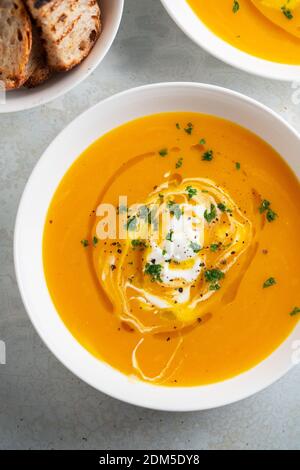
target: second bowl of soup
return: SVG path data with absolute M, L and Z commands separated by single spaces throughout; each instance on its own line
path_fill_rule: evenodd
M 205 0 L 162 0 L 163 4 L 172 17 L 185 33 L 199 45 L 223 61 L 248 72 L 274 79 L 287 80 L 298 80 L 300 76 L 300 0 L 283 1 L 279 0 L 221 0 L 217 1 Z

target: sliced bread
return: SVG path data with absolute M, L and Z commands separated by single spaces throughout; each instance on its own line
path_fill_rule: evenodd
M 32 44 L 32 30 L 31 21 L 21 0 L 0 0 L 0 81 L 2 81 L 6 90 L 14 89 L 19 87 L 27 80 L 27 65 L 29 60 Z
M 48 63 L 51 69 L 59 71 L 65 71 L 69 70 L 81 62 L 89 53 L 99 36 L 101 30 L 100 9 L 97 0 L 25 0 L 26 5 L 35 21 L 42 39 L 47 55 Z
M 27 73 L 28 79 L 23 85 L 28 88 L 33 88 L 39 85 L 49 78 L 51 73 L 46 61 L 46 54 L 41 42 L 41 40 L 37 32 L 35 27 L 33 27 L 33 36 L 32 47 L 29 61 L 27 67 Z

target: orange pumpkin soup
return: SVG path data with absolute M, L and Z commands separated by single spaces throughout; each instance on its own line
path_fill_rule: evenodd
M 235 47 L 254 56 L 262 58 L 273 62 L 300 65 L 300 0 L 216 0 L 186 0 L 202 21 L 218 36 Z
M 261 139 L 238 125 L 212 116 L 192 113 L 165 113 L 135 120 L 110 132 L 91 145 L 73 164 L 62 180 L 52 200 L 45 225 L 43 248 L 44 266 L 48 287 L 56 308 L 65 324 L 79 342 L 94 355 L 124 373 L 152 383 L 177 386 L 192 386 L 225 380 L 251 368 L 271 354 L 290 334 L 300 317 L 299 238 L 300 185 L 295 176 L 279 155 Z

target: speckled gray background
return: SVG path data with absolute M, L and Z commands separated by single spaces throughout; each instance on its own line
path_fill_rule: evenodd
M 124 89 L 152 82 L 177 80 L 207 82 L 235 89 L 261 101 L 279 113 L 300 131 L 300 106 L 292 96 L 295 92 L 291 84 L 274 82 L 250 76 L 225 65 L 207 54 L 187 39 L 168 16 L 158 0 L 125 0 L 125 9 L 121 28 L 110 53 L 92 76 L 72 92 L 48 105 L 27 112 L 0 116 L 0 337 L 7 344 L 7 365 L 0 365 L 0 449 L 46 449 L 50 448 L 65 449 L 232 449 L 300 449 L 300 367 L 296 368 L 278 383 L 256 396 L 239 403 L 213 411 L 182 414 L 174 414 L 145 410 L 121 403 L 94 390 L 67 371 L 53 356 L 43 344 L 33 329 L 22 304 L 15 279 L 13 263 L 13 229 L 18 203 L 26 181 L 39 157 L 58 132 L 80 113 L 98 101 Z

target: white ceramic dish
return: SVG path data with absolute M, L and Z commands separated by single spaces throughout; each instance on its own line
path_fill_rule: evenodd
M 219 59 L 237 68 L 253 74 L 268 78 L 289 81 L 300 81 L 300 66 L 276 63 L 255 57 L 240 50 L 234 47 L 217 36 L 210 30 L 207 27 L 195 13 L 189 5 L 186 0 L 160 0 L 172 18 L 187 36 L 191 38 L 195 43 Z
M 64 365 L 83 380 L 97 389 L 119 399 L 133 404 L 155 409 L 181 411 L 207 409 L 231 403 L 251 395 L 266 387 L 278 379 L 292 367 L 292 355 L 296 340 L 300 338 L 300 323 L 288 339 L 267 359 L 256 367 L 230 380 L 211 385 L 191 388 L 176 388 L 160 387 L 131 379 L 95 358 L 78 343 L 62 322 L 51 300 L 45 281 L 42 259 L 42 237 L 47 210 L 53 195 L 60 181 L 70 166 L 83 150 L 99 137 L 114 128 L 128 121 L 149 114 L 170 111 L 182 111 L 201 112 L 216 115 L 233 121 L 251 130 L 271 144 L 286 160 L 298 176 L 300 175 L 300 137 L 286 122 L 269 109 L 253 100 L 232 91 L 208 85 L 189 83 L 166 83 L 141 87 L 118 94 L 96 105 L 77 118 L 58 136 L 46 151 L 35 168 L 28 182 L 21 200 L 16 222 L 14 246 L 15 266 L 20 291 L 29 316 L 37 331 L 49 348 Z
M 88 57 L 78 66 L 68 72 L 57 74 L 40 86 L 30 90 L 25 88 L 8 92 L 6 94 L 4 103 L 0 105 L 0 113 L 6 113 L 26 110 L 49 102 L 68 92 L 69 91 L 88 77 L 104 58 L 113 43 L 119 27 L 123 12 L 124 0 L 98 0 L 101 8 L 102 33 Z M 3 92 L 1 92 L 1 102 L 3 101 L 2 96 Z

